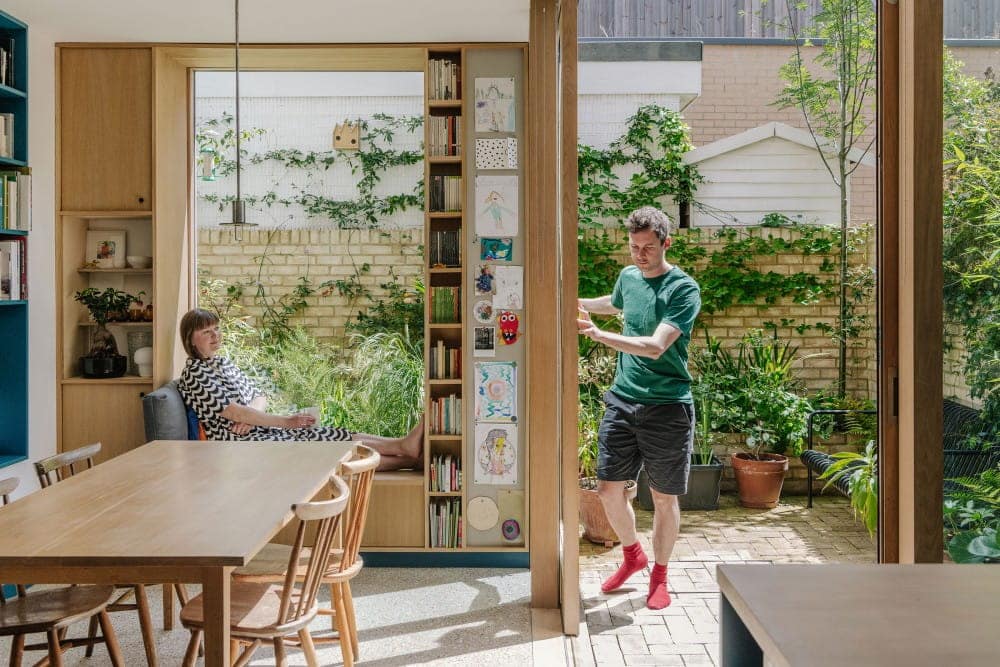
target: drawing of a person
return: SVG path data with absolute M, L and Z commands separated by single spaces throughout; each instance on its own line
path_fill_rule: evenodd
M 490 216 L 496 230 L 501 231 L 505 230 L 504 218 L 504 214 L 513 215 L 513 210 L 505 206 L 503 196 L 495 190 L 491 190 L 484 199 L 484 207 L 480 213 Z
M 491 475 L 508 475 L 513 468 L 514 460 L 514 450 L 507 441 L 506 432 L 502 429 L 490 429 L 484 441 L 480 446 L 480 465 L 484 472 Z

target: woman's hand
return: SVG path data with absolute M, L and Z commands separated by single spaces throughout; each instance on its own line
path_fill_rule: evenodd
M 285 428 L 288 429 L 307 428 L 313 426 L 316 421 L 314 417 L 306 413 L 298 413 L 285 417 Z
M 253 426 L 249 424 L 240 422 L 235 422 L 230 428 L 231 431 L 237 435 L 244 436 L 248 434 L 252 430 Z

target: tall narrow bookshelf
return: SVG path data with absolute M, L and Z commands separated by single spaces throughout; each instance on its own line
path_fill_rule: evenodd
M 462 132 L 463 110 L 462 79 L 463 49 L 457 48 L 428 49 L 426 74 L 425 144 L 425 367 L 426 433 L 424 453 L 425 510 L 424 515 L 425 547 L 431 551 L 461 549 L 464 545 L 464 453 L 465 431 L 463 383 L 464 330 L 463 301 L 466 272 L 462 250 L 465 235 L 463 174 L 465 154 Z
M 516 338 L 509 346 L 501 341 L 504 325 L 492 310 L 493 293 L 479 289 L 483 267 L 523 270 L 525 226 L 523 165 L 525 54 L 522 46 L 466 46 L 428 48 L 427 52 L 425 122 L 425 358 L 426 436 L 424 471 L 424 550 L 460 562 L 527 565 L 527 443 L 493 435 L 517 433 L 517 419 L 524 416 L 525 377 L 515 379 L 516 406 L 510 420 L 496 420 L 476 414 L 476 402 L 487 367 L 524 368 L 524 344 Z M 477 199 L 490 191 L 486 184 L 499 177 L 513 183 L 504 211 L 520 216 L 520 230 L 500 239 L 481 239 L 477 233 Z M 484 118 L 477 115 L 477 89 L 495 82 L 506 96 L 502 111 L 514 113 L 510 124 L 497 129 L 484 126 Z M 484 474 L 483 452 L 490 449 L 489 441 L 498 450 L 507 445 L 516 450 L 516 462 L 502 475 Z M 476 334 L 487 328 L 494 335 L 495 347 L 484 350 Z M 504 312 L 524 318 L 522 284 L 517 308 L 505 307 Z M 477 140 L 484 140 L 483 161 L 477 162 Z M 505 162 L 497 164 L 495 149 L 500 145 Z M 483 193 L 476 182 L 485 177 Z
M 27 84 L 28 26 L 0 10 L 0 131 L 0 243 L 0 260 L 4 274 L 4 287 L 0 302 L 0 367 L 3 371 L 0 375 L 0 459 L 0 468 L 24 460 L 28 454 L 28 370 L 29 348 L 27 277 L 27 246 L 30 224 L 30 175 L 28 149 L 28 89 Z M 8 256 L 12 253 L 18 255 L 13 264 Z

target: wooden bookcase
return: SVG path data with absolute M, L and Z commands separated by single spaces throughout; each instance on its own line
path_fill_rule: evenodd
M 0 468 L 25 460 L 28 454 L 28 361 L 29 357 L 28 298 L 0 301 L 0 338 L 5 342 L 0 348 L 0 397 Z M 22 172 L 28 165 L 28 50 L 27 46 L 28 26 L 0 10 L 0 31 L 6 47 L 12 46 L 13 62 L 7 73 L 13 75 L 13 81 L 7 80 L 10 85 L 0 84 L 0 113 L 9 114 L 13 121 L 11 154 L 0 158 L 0 172 Z M 0 223 L 0 241 L 17 241 L 22 244 L 27 243 L 28 229 L 5 229 Z M 22 272 L 27 273 L 26 252 Z M 20 193 L 20 197 L 27 197 L 31 198 L 29 193 Z M 12 280 L 19 280 L 21 276 L 11 276 Z
M 88 322 L 88 310 L 73 299 L 80 289 L 114 287 L 140 297 L 156 311 L 155 274 L 159 269 L 156 259 L 153 195 L 153 81 L 152 50 L 148 47 L 58 47 L 58 215 L 56 229 L 57 282 L 57 364 L 59 400 L 58 448 L 63 452 L 98 440 L 104 444 L 98 460 L 109 459 L 145 443 L 140 396 L 153 389 L 153 377 L 138 377 L 130 357 L 129 373 L 117 379 L 83 379 L 79 359 L 88 350 L 94 325 Z M 95 230 L 124 232 L 125 254 L 154 257 L 151 268 L 86 268 L 88 232 Z M 154 322 L 108 323 L 108 330 L 115 335 L 120 354 L 130 356 L 129 341 L 156 344 L 152 335 Z

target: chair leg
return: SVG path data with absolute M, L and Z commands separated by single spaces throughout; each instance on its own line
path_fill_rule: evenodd
M 162 584 L 163 629 L 170 632 L 173 628 L 174 617 L 173 600 L 173 584 Z
M 337 630 L 337 623 L 335 601 L 337 592 L 336 590 L 337 584 L 333 583 L 330 583 L 330 611 L 331 609 L 330 618 L 331 630 L 335 633 Z
M 359 653 L 359 642 L 356 624 L 356 617 L 353 602 L 352 593 L 349 582 L 343 582 L 342 587 L 345 602 L 346 618 L 348 625 L 354 659 L 357 660 Z
M 58 629 L 49 629 L 47 633 L 49 661 L 51 667 L 63 667 L 62 654 Z
M 195 667 L 201 642 L 202 630 L 198 629 L 191 630 L 191 638 L 188 644 L 182 665 L 185 667 Z
M 275 654 L 275 667 L 287 667 L 287 660 L 285 652 L 283 637 L 280 636 L 273 639 L 273 643 Z
M 109 615 L 106 611 L 101 611 L 97 618 L 100 625 L 104 642 L 108 651 L 113 667 L 124 667 L 124 662 L 114 629 L 111 623 Z
M 344 597 L 341 585 L 337 584 L 332 584 L 334 589 L 333 598 L 335 613 L 335 620 L 339 637 L 339 642 L 342 653 L 344 667 L 353 667 L 354 661 L 353 651 L 346 619 L 347 613 L 344 601 Z
M 174 584 L 173 587 L 174 591 L 176 594 L 182 608 L 187 605 L 189 598 L 185 584 Z
M 240 644 L 239 640 L 235 639 L 230 639 L 230 666 L 237 664 L 238 660 L 240 656 Z
M 97 615 L 90 617 L 88 631 L 88 639 L 93 640 L 96 636 L 98 624 L 98 619 Z M 94 649 L 94 643 L 90 643 L 86 648 L 85 655 L 87 658 L 92 657 Z
M 314 644 L 308 628 L 303 628 L 298 633 L 302 649 L 305 655 L 306 661 L 308 667 L 319 667 L 318 657 L 316 653 Z
M 21 664 L 24 652 L 25 636 L 24 634 L 18 634 L 13 637 L 9 665 L 12 667 L 21 667 Z
M 139 617 L 140 628 L 143 640 L 148 667 L 157 667 L 157 662 L 155 642 L 153 632 L 152 621 L 147 597 L 144 585 L 135 585 L 135 594 Z

